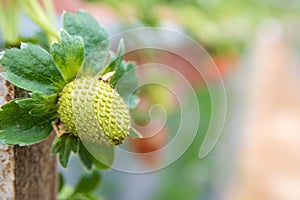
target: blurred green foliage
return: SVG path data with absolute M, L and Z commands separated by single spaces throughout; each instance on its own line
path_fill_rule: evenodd
M 179 0 L 149 0 L 145 1 L 127 0 L 113 1 L 115 0 L 87 0 L 89 1 L 105 3 L 111 6 L 122 18 L 124 24 L 131 26 L 140 26 L 136 20 L 147 26 L 161 26 L 164 19 L 165 13 L 172 13 L 173 20 L 187 32 L 191 36 L 203 44 L 209 52 L 218 54 L 227 53 L 238 53 L 243 47 L 252 37 L 255 31 L 255 27 L 265 19 L 274 18 L 279 20 L 283 20 L 289 17 L 293 17 L 297 16 L 300 9 L 300 3 L 296 1 L 270 0 L 244 0 L 240 1 L 230 0 L 187 0 L 183 1 Z M 133 13 L 134 16 L 129 16 Z
M 65 184 L 63 175 L 59 173 L 59 186 L 58 191 L 59 189 L 58 198 L 60 200 L 101 200 L 102 198 L 95 193 L 96 188 L 98 187 L 101 182 L 101 174 L 97 171 L 93 171 L 90 173 L 85 173 L 79 178 L 77 183 L 73 186 L 66 184 Z
M 200 120 L 199 129 L 197 134 L 191 145 L 188 149 L 178 160 L 168 167 L 164 169 L 162 180 L 158 191 L 156 191 L 152 199 L 158 200 L 173 199 L 171 200 L 192 199 L 212 199 L 210 197 L 214 187 L 213 182 L 216 167 L 210 157 L 200 160 L 198 158 L 199 149 L 202 143 L 210 121 L 211 113 L 211 101 L 209 93 L 206 87 L 196 89 L 196 93 L 200 110 Z M 176 133 L 177 123 L 178 114 L 171 116 L 167 123 L 171 133 Z
M 40 1 L 34 0 L 0 0 L 0 47 L 19 47 L 20 42 L 41 43 L 42 46 L 48 48 L 52 41 L 56 41 L 58 38 L 58 34 L 56 30 L 56 19 L 54 7 L 51 0 L 44 0 Z M 30 38 L 25 38 L 21 35 L 19 30 L 21 15 L 24 12 L 36 25 L 40 27 L 41 31 L 37 33 L 37 34 Z

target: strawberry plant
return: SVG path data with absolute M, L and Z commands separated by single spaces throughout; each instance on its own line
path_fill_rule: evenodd
M 137 88 L 137 79 L 134 75 L 119 89 L 114 89 L 122 75 L 135 68 L 135 63 L 123 61 L 124 44 L 121 40 L 116 54 L 110 51 L 108 34 L 91 15 L 83 11 L 79 11 L 74 14 L 65 12 L 63 16 L 63 27 L 59 32 L 59 41 L 52 43 L 49 51 L 36 44 L 22 43 L 20 48 L 12 48 L 4 50 L 0 55 L 0 63 L 3 69 L 2 76 L 17 87 L 28 91 L 30 98 L 21 98 L 10 101 L 1 107 L 0 114 L 0 144 L 17 145 L 31 145 L 45 140 L 54 128 L 57 135 L 52 146 L 52 154 L 58 154 L 61 165 L 66 168 L 71 152 L 77 153 L 85 166 L 90 169 L 94 166 L 101 169 L 108 168 L 113 161 L 113 147 L 122 143 L 124 139 L 131 135 L 135 137 L 139 135 L 131 128 L 129 110 L 135 107 L 137 102 L 137 94 L 126 94 L 131 88 Z M 94 157 L 87 149 L 87 145 L 93 145 L 99 148 L 99 152 L 106 160 L 100 160 Z M 100 151 L 106 148 L 110 151 Z

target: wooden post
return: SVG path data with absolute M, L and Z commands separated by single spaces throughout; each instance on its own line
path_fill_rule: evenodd
M 57 183 L 56 185 L 57 180 L 56 157 L 50 155 L 51 144 L 55 135 L 53 133 L 47 140 L 35 145 L 19 147 L 20 146 L 14 146 L 0 145 L 0 200 L 56 200 Z M 5 80 L 0 75 L 0 105 L 16 97 L 24 96 L 19 91 L 15 90 L 15 87 Z

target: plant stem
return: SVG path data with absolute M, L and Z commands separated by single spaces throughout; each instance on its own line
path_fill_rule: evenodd
M 45 8 L 46 13 L 51 22 L 55 27 L 56 25 L 56 14 L 54 6 L 51 0 L 43 0 L 43 4 Z
M 26 13 L 34 23 L 35 23 L 45 32 L 48 37 L 49 41 L 51 42 L 59 40 L 59 36 L 54 24 L 49 20 L 50 16 L 48 17 L 45 13 L 38 1 L 34 0 L 20 0 L 22 6 Z M 46 12 L 51 13 L 53 13 L 54 12 L 49 10 L 51 9 L 53 9 L 49 0 L 47 0 L 49 2 L 47 2 L 44 0 L 46 9 L 49 11 Z
M 6 45 L 13 46 L 19 43 L 19 6 L 17 0 L 12 0 L 8 1 L 0 0 L 0 26 L 2 31 L 3 37 L 4 42 Z

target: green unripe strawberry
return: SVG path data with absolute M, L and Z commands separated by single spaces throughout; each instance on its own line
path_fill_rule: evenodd
M 61 93 L 58 102 L 58 113 L 60 119 L 68 130 L 69 133 L 76 135 L 89 142 L 98 143 L 110 143 L 118 146 L 129 135 L 130 125 L 130 117 L 128 108 L 118 93 L 113 89 L 109 83 L 100 79 L 88 77 L 81 77 L 67 84 Z

